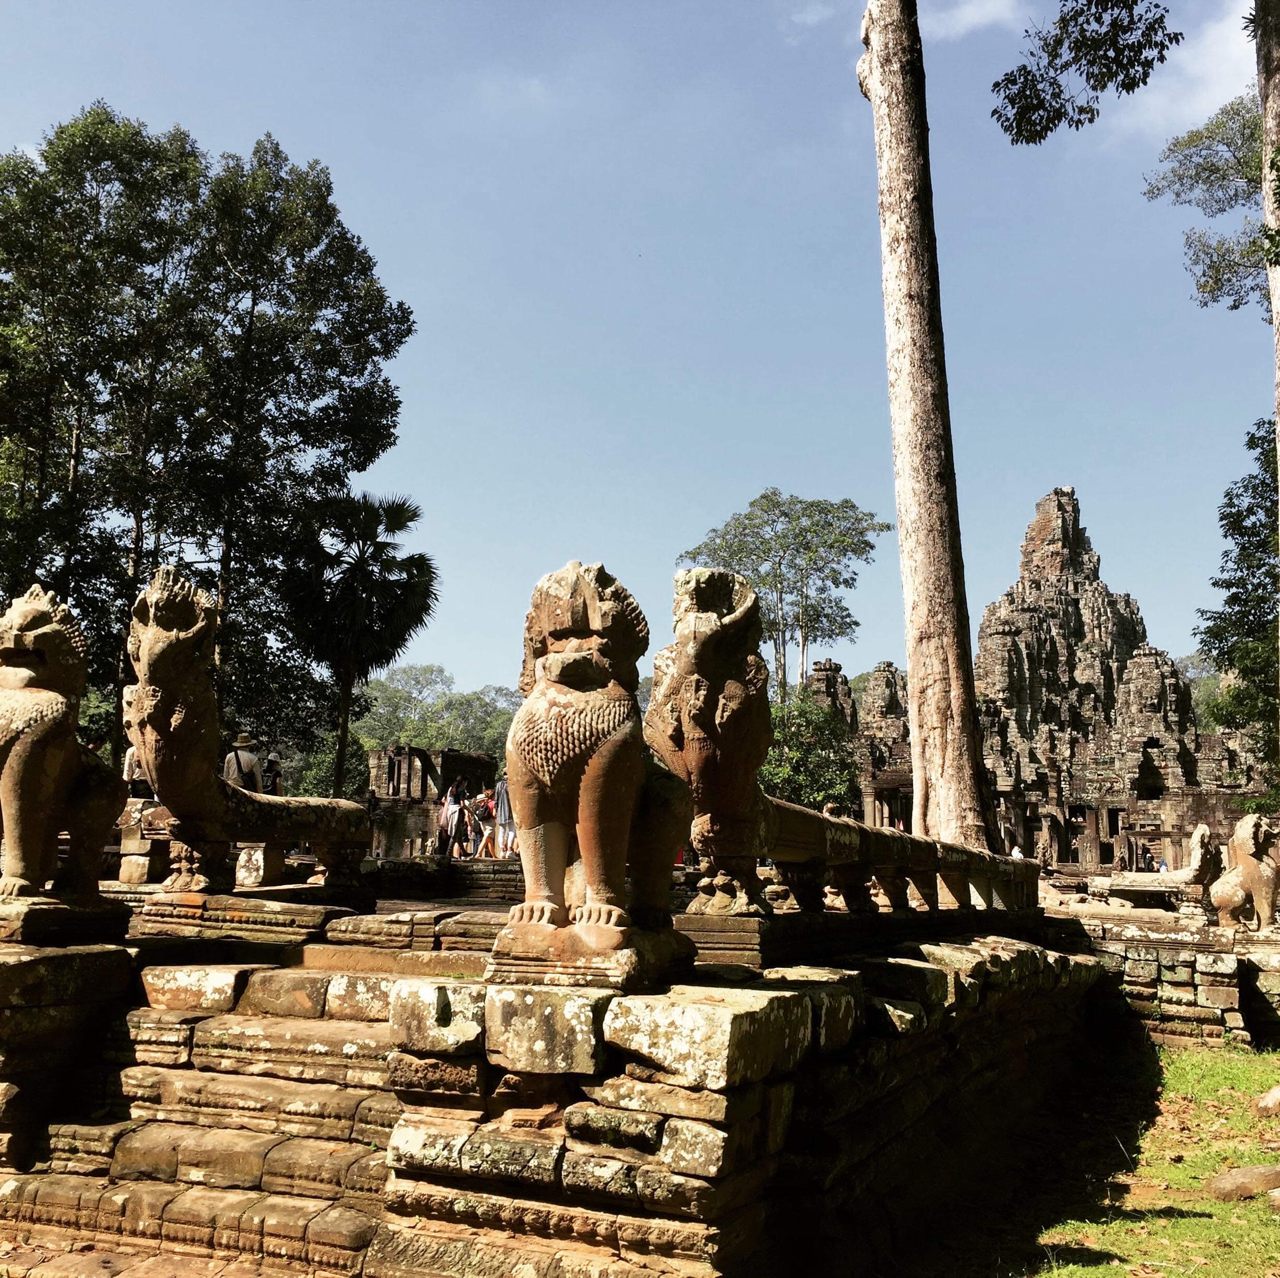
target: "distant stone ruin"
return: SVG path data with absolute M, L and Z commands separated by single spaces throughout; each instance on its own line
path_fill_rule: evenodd
M 1022 546 L 1019 580 L 984 611 L 974 666 L 984 735 L 984 758 L 996 798 L 1007 850 L 1017 847 L 1052 868 L 1080 876 L 1144 867 L 1146 853 L 1175 871 L 1189 864 L 1192 834 L 1204 822 L 1222 843 L 1241 814 L 1243 798 L 1263 791 L 1258 762 L 1239 733 L 1201 731 L 1196 721 L 1189 687 L 1167 653 L 1149 644 L 1139 605 L 1129 595 L 1115 593 L 1100 579 L 1100 561 L 1081 522 L 1074 488 L 1056 488 L 1039 502 Z M 826 700 L 855 731 L 866 824 L 910 830 L 912 782 L 905 675 L 888 661 L 874 667 L 855 710 L 849 683 L 836 662 L 818 661 L 807 682 L 811 691 Z

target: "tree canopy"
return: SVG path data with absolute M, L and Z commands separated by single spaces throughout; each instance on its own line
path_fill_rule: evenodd
M 1219 509 L 1219 522 L 1227 547 L 1222 556 L 1219 572 L 1211 584 L 1223 594 L 1220 608 L 1199 610 L 1201 623 L 1196 632 L 1202 650 L 1222 673 L 1219 693 L 1212 703 L 1213 716 L 1222 726 L 1249 731 L 1274 777 L 1277 760 L 1277 710 L 1278 666 L 1276 638 L 1280 589 L 1280 565 L 1274 504 L 1277 484 L 1274 425 L 1269 419 L 1256 422 L 1247 434 L 1246 444 L 1254 459 L 1254 468 L 1227 489 Z
M 803 688 L 787 702 L 773 701 L 772 708 L 774 739 L 758 778 L 765 793 L 802 806 L 819 810 L 828 803 L 836 803 L 848 814 L 857 808 L 861 801 L 853 736 L 842 718 Z
M 785 496 L 773 486 L 755 498 L 744 512 L 735 513 L 677 561 L 730 570 L 743 576 L 759 594 L 764 637 L 773 644 L 775 689 L 784 701 L 788 690 L 788 648 L 793 639 L 799 645 L 799 680 L 804 680 L 810 646 L 852 638 L 858 626 L 845 597 L 857 584 L 856 564 L 871 562 L 877 535 L 892 528 L 847 498 L 836 501 Z
M 0 590 L 13 596 L 38 579 L 70 600 L 90 641 L 91 684 L 118 705 L 119 690 L 131 677 L 124 649 L 129 610 L 141 585 L 161 563 L 172 563 L 218 598 L 217 687 L 225 722 L 278 744 L 312 747 L 334 721 L 335 696 L 299 642 L 303 624 L 283 589 L 293 565 L 320 536 L 319 513 L 395 441 L 400 401 L 384 367 L 413 331 L 411 311 L 382 288 L 372 255 L 342 221 L 328 172 L 318 161 L 296 166 L 269 135 L 248 156 L 208 157 L 181 127 L 158 133 L 98 102 L 48 134 L 33 157 L 19 151 L 0 157 Z
M 371 748 L 384 748 L 398 744 L 490 754 L 502 761 L 510 724 L 523 699 L 515 689 L 490 684 L 474 692 L 457 692 L 454 678 L 439 664 L 393 666 L 382 678 L 369 681 L 364 690 L 370 709 L 352 725 L 354 732 Z
M 1156 66 L 1165 62 L 1171 49 L 1182 42 L 1182 34 L 1167 27 L 1168 8 L 1155 0 L 1059 0 L 1059 13 L 1048 25 L 1025 30 L 1024 61 L 992 84 L 998 102 L 991 115 L 1014 143 L 1040 144 L 1062 126 L 1078 131 L 1099 117 L 1101 94 L 1113 90 L 1119 95 L 1131 94 L 1146 84 Z
M 1266 270 L 1267 244 L 1260 215 L 1262 203 L 1262 114 L 1256 90 L 1251 90 L 1224 105 L 1202 125 L 1170 140 L 1158 157 L 1163 168 L 1147 180 L 1145 192 L 1148 199 L 1169 198 L 1174 204 L 1192 207 L 1208 218 L 1218 218 L 1242 209 L 1244 214 L 1235 230 L 1220 232 L 1199 225 L 1184 232 L 1186 265 L 1195 282 L 1196 299 L 1202 307 L 1224 302 L 1232 311 L 1256 302 L 1267 320 L 1272 317 Z

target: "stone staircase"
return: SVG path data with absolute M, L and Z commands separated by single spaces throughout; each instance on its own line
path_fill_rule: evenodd
M 86 1094 L 80 1104 L 95 1109 L 91 1119 L 49 1125 L 46 1155 L 29 1173 L 13 1173 L 0 1183 L 0 1239 L 1 1276 L 135 1273 L 163 1278 L 226 1273 L 231 1278 L 264 1272 L 322 1277 L 357 1274 L 383 1211 L 387 1140 L 403 1108 L 390 1088 L 391 1031 L 388 1024 L 390 988 L 401 975 L 471 975 L 481 955 L 387 950 L 347 945 L 308 945 L 292 955 L 302 965 L 169 963 L 141 968 L 145 1003 L 126 1012 L 105 1035 L 105 1095 Z M 45 1249 L 65 1251 L 68 1246 L 88 1249 L 75 1267 L 48 1268 Z

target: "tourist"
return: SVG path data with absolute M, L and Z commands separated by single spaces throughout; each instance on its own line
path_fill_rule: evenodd
M 470 830 L 472 821 L 469 809 L 469 797 L 468 786 L 465 778 L 460 778 L 455 784 L 452 791 L 455 803 L 455 810 L 452 819 L 450 849 L 450 855 L 458 859 L 467 859 L 469 855 Z
M 259 793 L 263 793 L 263 776 L 259 759 L 253 751 L 256 743 L 249 734 L 241 731 L 236 738 L 224 762 L 223 779 L 229 784 L 245 790 Z
M 496 840 L 494 790 L 488 789 L 483 792 L 472 809 L 476 817 L 480 839 L 476 849 L 476 858 L 487 857 L 496 860 Z
M 130 798 L 154 799 L 154 792 L 144 773 L 135 747 L 131 744 L 125 752 L 122 770 L 122 777 L 128 786 Z
M 1155 872 L 1155 861 L 1152 853 L 1148 848 L 1143 855 L 1143 867 L 1146 872 L 1151 873 Z
M 263 771 L 263 793 L 283 798 L 283 781 L 281 757 L 278 752 L 273 751 L 268 754 L 266 767 Z
M 1163 873 L 1168 873 L 1169 867 L 1166 859 L 1162 854 L 1158 867 L 1158 872 Z
M 457 788 L 460 783 L 456 780 L 449 785 L 441 804 L 438 828 L 438 854 L 449 855 L 452 836 L 458 808 Z
M 1025 859 L 1020 847 L 1015 844 L 1012 849 L 1010 855 L 1012 859 Z
M 494 791 L 494 817 L 499 836 L 498 850 L 501 856 L 508 857 L 513 854 L 516 834 L 507 778 L 504 776 L 498 779 Z

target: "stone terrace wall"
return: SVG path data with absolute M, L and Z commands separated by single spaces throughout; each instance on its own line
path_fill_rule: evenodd
M 1086 992 L 1101 969 L 1096 960 L 990 936 L 911 946 L 878 958 L 850 957 L 831 967 L 774 969 L 761 974 L 701 967 L 697 983 L 650 995 L 405 978 L 392 991 L 390 1081 L 407 1109 L 390 1135 L 389 1224 L 378 1231 L 365 1260 L 365 1278 L 516 1272 L 535 1278 L 571 1273 L 580 1278 L 794 1272 L 802 1259 L 849 1268 L 855 1253 L 872 1262 L 868 1239 L 893 1225 L 894 1186 L 914 1188 L 899 1200 L 919 1210 L 923 1167 L 968 1174 L 967 1161 L 1065 1060 Z M 949 1138 L 960 1142 L 943 1158 L 929 1157 Z

